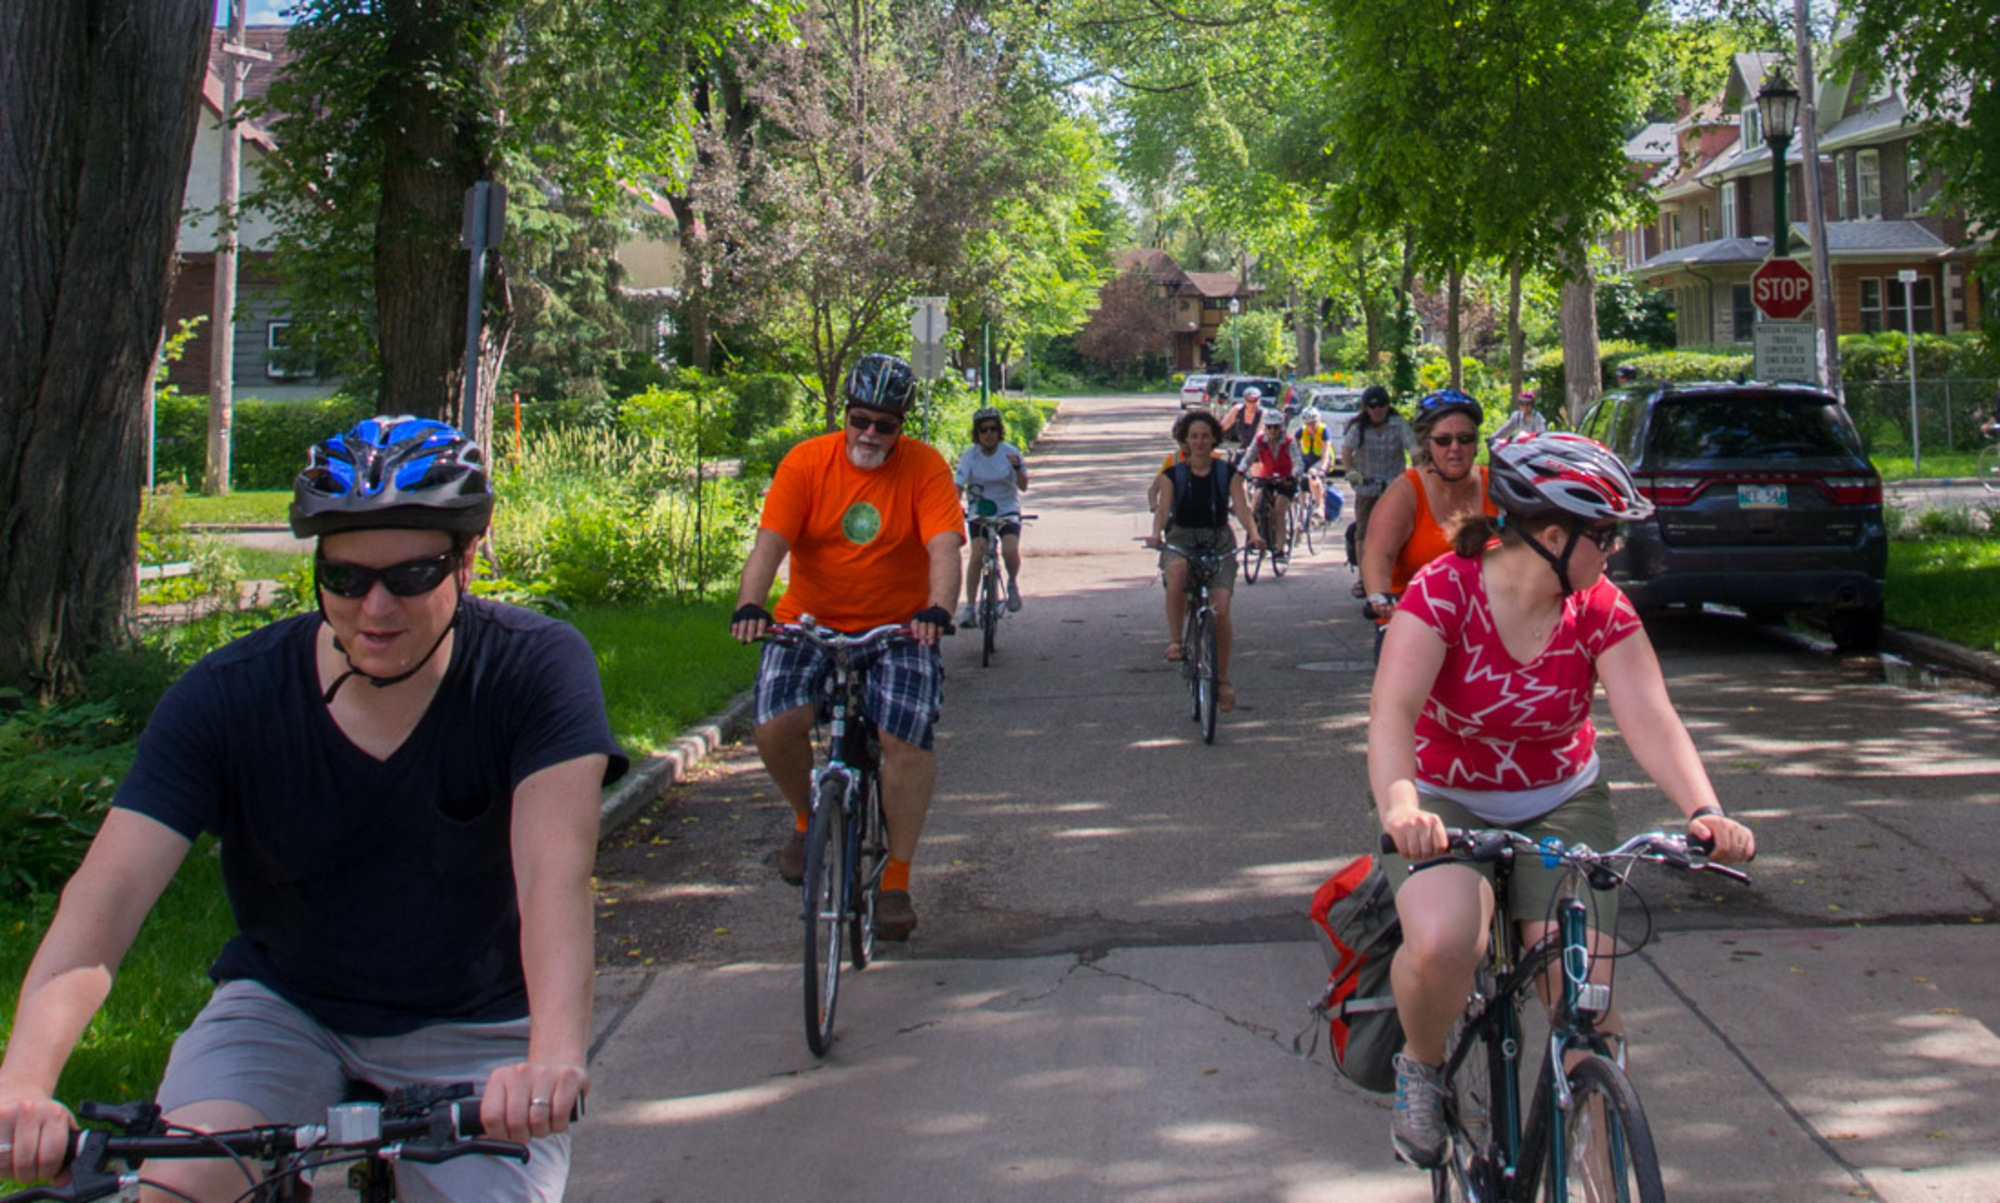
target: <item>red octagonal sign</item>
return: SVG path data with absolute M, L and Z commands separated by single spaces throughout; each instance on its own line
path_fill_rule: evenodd
M 1797 320 L 1812 307 L 1814 300 L 1812 275 L 1803 265 L 1789 258 L 1775 257 L 1765 261 L 1751 275 L 1752 302 L 1768 320 Z

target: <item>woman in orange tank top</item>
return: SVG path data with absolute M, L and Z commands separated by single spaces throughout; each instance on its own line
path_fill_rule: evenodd
M 1428 395 L 1419 402 L 1414 421 L 1423 462 L 1392 483 L 1374 508 L 1364 545 L 1361 575 L 1378 625 L 1387 625 L 1397 597 L 1417 570 L 1451 549 L 1451 532 L 1460 520 L 1478 514 L 1495 515 L 1497 511 L 1487 495 L 1485 469 L 1476 464 L 1479 427 L 1484 414 L 1478 403 L 1462 392 L 1446 390 Z

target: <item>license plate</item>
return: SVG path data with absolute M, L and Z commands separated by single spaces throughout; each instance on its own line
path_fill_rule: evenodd
M 1782 484 L 1739 484 L 1737 491 L 1740 509 L 1783 509 L 1787 507 L 1787 486 Z

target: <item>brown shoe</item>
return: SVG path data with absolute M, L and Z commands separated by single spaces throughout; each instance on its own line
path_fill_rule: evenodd
M 909 894 L 907 890 L 883 890 L 878 897 L 875 913 L 874 930 L 878 938 L 890 941 L 907 941 L 917 924 L 918 918 Z
M 1236 692 L 1231 684 L 1224 682 L 1218 685 L 1217 695 L 1218 709 L 1223 712 L 1229 712 L 1235 710 L 1237 703 Z
M 806 844 L 805 833 L 793 830 L 777 854 L 777 869 L 782 880 L 791 885 L 803 885 L 805 870 Z

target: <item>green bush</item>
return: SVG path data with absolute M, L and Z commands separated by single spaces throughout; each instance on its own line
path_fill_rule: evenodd
M 234 403 L 231 445 L 231 487 L 241 489 L 288 488 L 305 461 L 309 446 L 374 414 L 373 401 L 343 395 L 312 401 L 275 401 L 248 399 Z M 156 410 L 155 445 L 155 481 L 199 488 L 206 473 L 208 413 L 206 396 L 161 398 Z
M 111 701 L 90 701 L 46 706 L 26 706 L 0 719 L 0 822 L 7 834 L 0 842 L 0 896 L 21 896 L 56 891 L 79 861 L 105 812 L 136 746 L 136 728 Z

